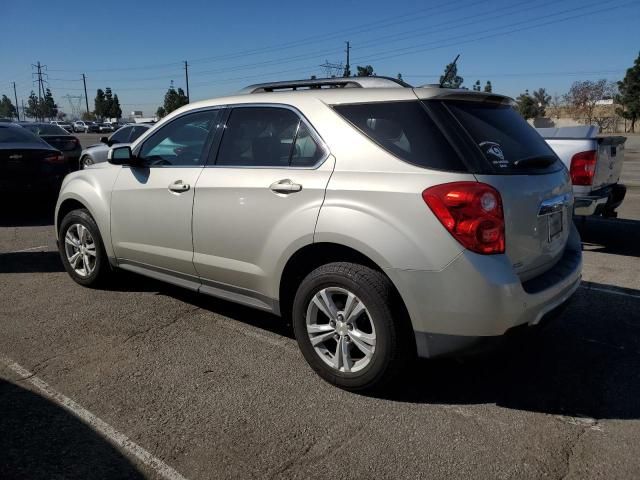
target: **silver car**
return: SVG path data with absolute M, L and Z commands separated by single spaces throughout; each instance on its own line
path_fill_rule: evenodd
M 114 134 L 109 137 L 101 137 L 101 143 L 92 145 L 83 150 L 80 156 L 80 163 L 79 168 L 82 169 L 96 163 L 107 162 L 107 155 L 111 147 L 128 145 L 134 141 L 153 126 L 149 124 L 137 124 L 120 128 Z
M 573 196 L 568 172 L 541 137 L 512 109 L 512 101 L 499 95 L 441 88 L 413 88 L 397 80 L 378 77 L 326 79 L 255 85 L 234 96 L 190 104 L 170 114 L 129 146 L 111 148 L 108 164 L 67 175 L 57 203 L 55 222 L 62 260 L 70 276 L 81 285 L 94 286 L 106 280 L 114 269 L 123 269 L 290 318 L 302 354 L 314 370 L 327 381 L 349 390 L 381 389 L 410 368 L 411 359 L 456 353 L 516 329 L 527 329 L 559 311 L 580 284 L 582 261 L 580 240 L 572 221 Z

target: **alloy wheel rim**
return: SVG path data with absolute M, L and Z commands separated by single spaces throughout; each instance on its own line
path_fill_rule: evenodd
M 306 317 L 306 326 L 308 338 L 317 355 L 330 367 L 338 372 L 353 373 L 357 372 L 368 366 L 374 357 L 376 346 L 376 336 L 375 327 L 366 306 L 355 294 L 341 287 L 327 287 L 315 293 L 308 305 Z
M 75 223 L 68 228 L 65 235 L 65 251 L 68 262 L 75 273 L 82 277 L 87 277 L 92 274 L 96 266 L 97 255 L 95 242 L 89 230 L 83 225 L 79 223 Z

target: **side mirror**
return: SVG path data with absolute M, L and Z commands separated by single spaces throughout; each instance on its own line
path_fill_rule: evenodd
M 138 163 L 136 158 L 133 154 L 129 146 L 124 146 L 120 147 L 110 149 L 107 157 L 109 163 L 116 165 L 130 165 L 134 166 Z
M 108 137 L 104 136 L 102 137 L 100 137 L 100 142 L 105 144 L 110 145 Z

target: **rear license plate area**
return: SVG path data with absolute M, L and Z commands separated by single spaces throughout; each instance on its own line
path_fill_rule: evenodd
M 547 216 L 548 232 L 548 241 L 551 242 L 560 236 L 563 230 L 563 211 L 559 211 L 550 214 Z

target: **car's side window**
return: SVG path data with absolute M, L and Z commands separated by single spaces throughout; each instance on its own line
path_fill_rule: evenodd
M 322 158 L 324 151 L 314 139 L 305 123 L 301 121 L 296 135 L 294 147 L 292 150 L 290 165 L 293 167 L 310 167 L 315 165 Z
M 132 131 L 129 140 L 130 144 L 136 140 L 144 133 L 148 130 L 148 128 L 140 126 L 134 126 L 136 127 L 132 127 Z
M 215 165 L 224 166 L 251 167 L 286 167 L 290 165 L 291 157 L 295 147 L 294 143 L 300 122 L 299 116 L 289 109 L 272 107 L 239 107 L 232 110 L 226 125 Z
M 116 132 L 111 136 L 110 140 L 112 144 L 121 143 L 128 143 L 129 141 L 129 137 L 131 133 L 132 127 L 124 127 Z
M 195 166 L 204 165 L 208 153 L 204 151 L 210 137 L 210 133 L 217 127 L 218 120 L 220 113 L 220 109 L 213 109 L 185 114 L 169 122 L 148 138 L 143 144 L 138 156 L 142 160 L 144 165 L 151 167 L 162 166 Z

